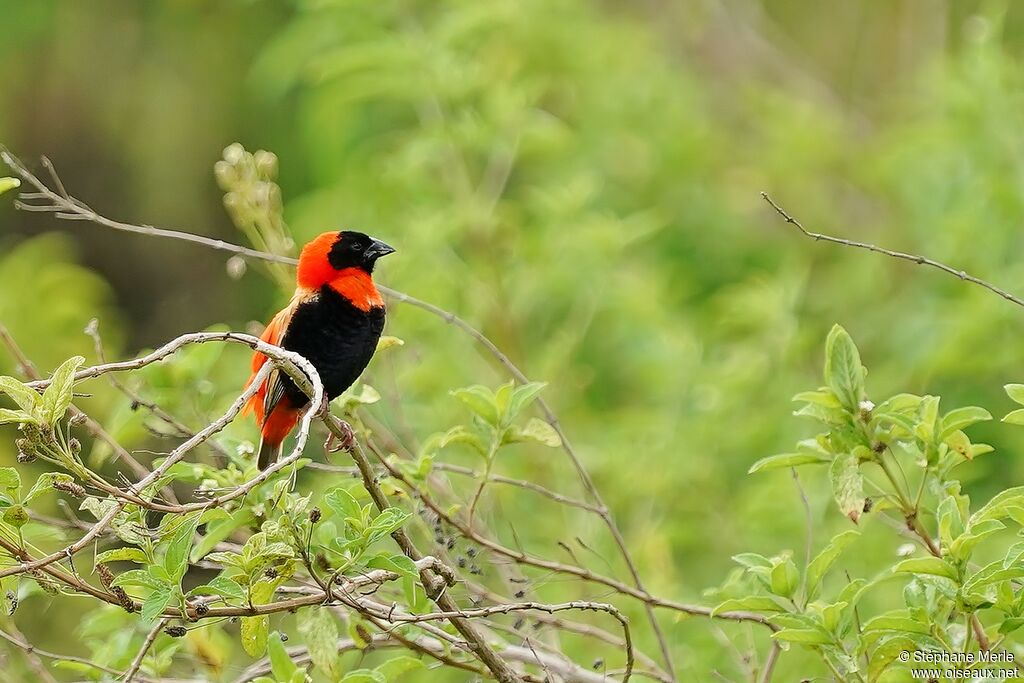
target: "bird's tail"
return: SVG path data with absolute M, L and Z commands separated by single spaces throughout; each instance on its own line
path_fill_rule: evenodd
M 257 452 L 257 459 L 258 467 L 261 472 L 279 459 L 282 451 L 283 441 L 275 444 L 271 443 L 265 437 L 260 440 L 259 448 Z
M 280 401 L 262 424 L 260 445 L 257 454 L 258 467 L 262 471 L 279 458 L 281 453 L 284 440 L 297 423 L 301 410 L 294 408 L 286 401 Z

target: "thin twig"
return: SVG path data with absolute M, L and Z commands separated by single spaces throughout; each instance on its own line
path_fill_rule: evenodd
M 122 673 L 116 669 L 111 668 L 84 658 L 50 652 L 36 647 L 16 636 L 0 630 L 0 637 L 15 646 L 29 654 L 34 654 L 47 659 L 52 659 L 56 661 L 66 661 L 93 668 L 99 671 L 120 677 Z M 150 679 L 145 678 L 141 676 L 137 679 L 143 683 L 151 683 Z
M 454 614 L 460 611 L 446 589 L 447 580 L 441 580 L 425 571 L 420 574 L 427 594 L 443 612 L 453 614 L 448 620 L 471 645 L 475 653 L 501 683 L 517 683 L 521 679 L 508 664 L 485 640 L 468 619 Z M 389 507 L 389 503 L 360 444 L 342 426 L 339 420 L 328 412 L 323 415 L 323 422 L 338 439 L 351 444 L 348 451 L 360 472 L 364 487 L 369 493 L 377 509 L 383 511 Z M 404 530 L 400 528 L 391 534 L 404 554 L 415 562 L 423 557 Z
M 42 206 L 19 203 L 19 208 L 30 210 L 48 211 L 63 219 L 76 218 L 89 221 L 114 229 L 138 234 L 182 240 L 219 250 L 228 251 L 247 258 L 293 265 L 297 263 L 296 259 L 266 252 L 186 232 L 125 223 L 109 219 L 97 213 L 83 203 L 67 195 L 62 185 L 56 193 L 33 174 L 13 155 L 3 149 L 0 157 L 12 170 L 38 191 L 29 197 L 49 200 L 51 204 Z M 640 593 L 649 595 L 642 582 L 637 565 L 609 509 L 551 407 L 543 397 L 538 397 L 537 404 L 548 423 L 560 437 L 562 448 L 572 464 L 587 493 L 594 500 L 596 512 L 608 529 L 631 576 L 634 585 Z M 379 286 L 380 291 L 393 300 L 425 310 L 461 330 L 482 346 L 521 384 L 527 384 L 530 380 L 521 369 L 484 334 L 458 316 L 435 305 L 390 288 Z M 675 677 L 667 642 L 651 605 L 647 603 L 644 610 L 658 640 L 668 672 Z M 57 175 L 50 166 L 51 174 Z
M 138 672 L 147 653 L 160 633 L 170 620 L 167 618 L 158 619 L 147 635 L 143 643 L 125 674 L 124 683 L 130 683 Z
M 774 671 L 775 665 L 781 653 L 781 648 L 778 642 L 773 642 L 760 677 L 757 683 L 770 683 Z
M 761 196 L 786 222 L 793 225 L 804 235 L 818 241 L 823 241 L 844 246 L 867 250 L 894 258 L 908 261 L 920 265 L 926 265 L 937 269 L 964 281 L 980 286 L 1017 305 L 1024 307 L 1024 300 L 1013 294 L 989 282 L 970 274 L 963 270 L 957 269 L 935 260 L 920 255 L 892 250 L 869 243 L 845 239 L 807 230 L 800 222 L 788 213 L 771 198 L 766 192 L 762 192 Z

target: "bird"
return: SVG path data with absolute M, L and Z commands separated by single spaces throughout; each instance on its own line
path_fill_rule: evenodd
M 319 374 L 327 401 L 333 400 L 357 380 L 373 356 L 385 324 L 385 304 L 371 276 L 378 259 L 394 252 L 394 248 L 361 232 L 342 230 L 321 233 L 302 248 L 296 272 L 296 289 L 289 303 L 273 317 L 261 336 L 263 341 L 297 353 L 310 361 Z M 283 443 L 309 404 L 309 399 L 284 372 L 274 369 L 246 404 L 246 411 L 254 413 L 261 433 L 256 463 L 261 471 L 279 458 Z M 268 358 L 256 350 L 251 361 L 252 373 L 246 385 L 250 387 Z

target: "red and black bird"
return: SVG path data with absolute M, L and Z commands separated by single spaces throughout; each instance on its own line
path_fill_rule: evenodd
M 262 340 L 299 354 L 309 360 L 318 371 L 328 400 L 332 400 L 353 384 L 366 367 L 374 353 L 385 323 L 385 311 L 382 298 L 371 279 L 377 259 L 395 251 L 391 246 L 357 231 L 323 232 L 302 249 L 297 269 L 297 288 L 289 304 L 274 316 L 262 335 Z M 261 441 L 258 453 L 258 466 L 262 470 L 280 455 L 282 443 L 295 426 L 309 402 L 307 397 L 285 374 L 274 370 L 246 406 L 254 412 L 261 429 Z M 250 383 L 268 358 L 257 351 L 253 356 Z

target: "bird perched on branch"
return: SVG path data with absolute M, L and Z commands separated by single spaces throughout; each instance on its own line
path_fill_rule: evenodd
M 309 360 L 319 373 L 327 400 L 332 400 L 353 384 L 366 367 L 374 353 L 385 323 L 385 311 L 382 298 L 371 279 L 376 260 L 395 251 L 391 246 L 357 231 L 323 232 L 302 249 L 297 269 L 297 288 L 289 304 L 274 316 L 261 336 L 262 340 L 299 354 Z M 279 457 L 283 441 L 296 425 L 309 400 L 287 375 L 275 369 L 247 404 L 246 409 L 253 411 L 261 428 L 261 439 L 257 465 L 262 470 Z M 268 357 L 257 351 L 253 354 L 251 384 Z

